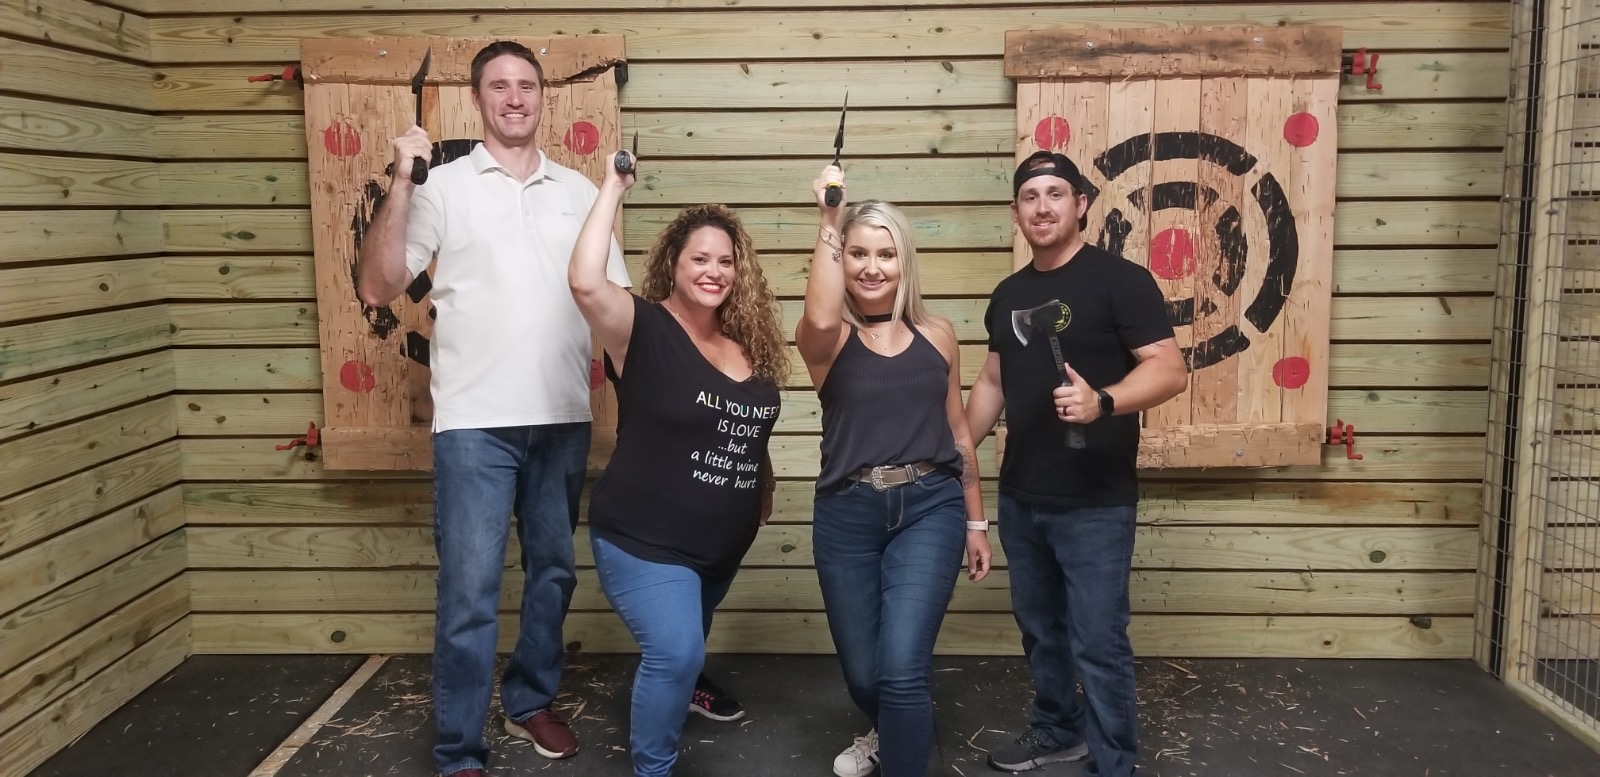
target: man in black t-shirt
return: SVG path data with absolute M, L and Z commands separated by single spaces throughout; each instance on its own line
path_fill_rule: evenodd
M 1161 291 L 1147 269 L 1082 241 L 1088 202 L 1078 168 L 1063 155 L 1040 151 L 1022 162 L 1014 175 L 1013 219 L 1034 252 L 1032 261 L 996 285 L 985 316 L 990 352 L 971 391 L 966 413 L 975 440 L 987 436 L 1004 410 L 1008 435 L 999 477 L 999 535 L 1008 560 L 1013 613 L 1020 628 L 1036 691 L 1027 732 L 990 752 L 991 767 L 1022 772 L 1052 762 L 1094 757 L 1084 774 L 1094 777 L 1127 777 L 1135 773 L 1138 745 L 1128 593 L 1138 494 L 1136 460 L 1140 433 L 1139 412 L 1171 399 L 1187 387 L 1187 369 L 1174 337 Z M 1080 680 L 1085 691 L 1082 703 L 1073 694 Z M 1060 365 L 1050 340 L 1059 346 Z

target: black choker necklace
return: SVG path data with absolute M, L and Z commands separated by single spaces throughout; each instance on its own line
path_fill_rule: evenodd
M 883 313 L 885 314 L 867 315 L 863 315 L 863 320 L 867 323 L 882 323 L 890 321 L 893 317 L 893 313 Z

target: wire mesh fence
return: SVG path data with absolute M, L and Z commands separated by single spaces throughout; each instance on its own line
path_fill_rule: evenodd
M 1600 739 L 1600 35 L 1599 0 L 1514 0 L 1504 190 L 1490 386 L 1477 649 L 1478 660 L 1570 725 Z

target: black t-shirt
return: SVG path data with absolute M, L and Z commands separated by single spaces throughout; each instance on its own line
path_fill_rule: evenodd
M 711 579 L 722 579 L 734 573 L 757 533 L 763 484 L 761 473 L 771 433 L 779 414 L 781 398 L 777 386 L 753 376 L 741 383 L 728 377 L 707 361 L 669 310 L 634 295 L 635 313 L 623 374 L 618 378 L 609 354 L 605 357 L 606 373 L 616 387 L 618 406 L 617 444 L 608 465 L 593 489 L 589 518 L 591 530 L 634 556 L 651 561 L 684 565 Z
M 1134 506 L 1138 496 L 1136 463 L 1140 431 L 1138 413 L 1099 418 L 1085 427 L 1086 449 L 1068 449 L 1065 439 L 1066 424 L 1055 413 L 1052 391 L 1062 383 L 1046 334 L 1035 334 L 1025 347 L 1014 332 L 1012 312 L 1032 309 L 1056 300 L 1062 304 L 1059 313 L 1044 317 L 1056 332 L 1065 362 L 1095 389 L 1121 381 L 1137 363 L 1130 350 L 1174 336 L 1161 291 L 1146 268 L 1087 244 L 1063 266 L 1043 273 L 1028 264 L 1000 282 L 992 293 L 985 317 L 990 349 L 1000 357 L 1007 437 L 999 479 L 999 491 L 1017 499 L 1056 506 Z

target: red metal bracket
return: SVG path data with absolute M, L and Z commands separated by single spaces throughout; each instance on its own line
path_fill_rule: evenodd
M 304 89 L 304 81 L 300 66 L 296 64 L 292 64 L 285 67 L 281 73 L 273 73 L 249 76 L 247 82 L 294 81 L 300 88 Z
M 1355 436 L 1355 426 L 1347 425 L 1340 419 L 1336 419 L 1335 425 L 1328 430 L 1327 445 L 1344 445 L 1347 459 L 1354 460 L 1361 460 L 1365 458 L 1363 454 L 1354 453 L 1353 449 Z
M 307 435 L 295 438 L 288 443 L 275 446 L 275 450 L 281 451 L 290 450 L 296 447 L 304 446 L 309 447 L 319 446 L 320 442 L 319 431 L 314 422 L 309 422 Z
M 1370 63 L 1367 59 L 1367 50 L 1363 47 L 1350 54 L 1342 55 L 1341 74 L 1355 76 L 1366 75 L 1365 87 L 1369 90 L 1382 90 L 1382 84 L 1374 81 L 1377 71 L 1378 60 L 1380 55 L 1376 53 L 1370 54 Z

